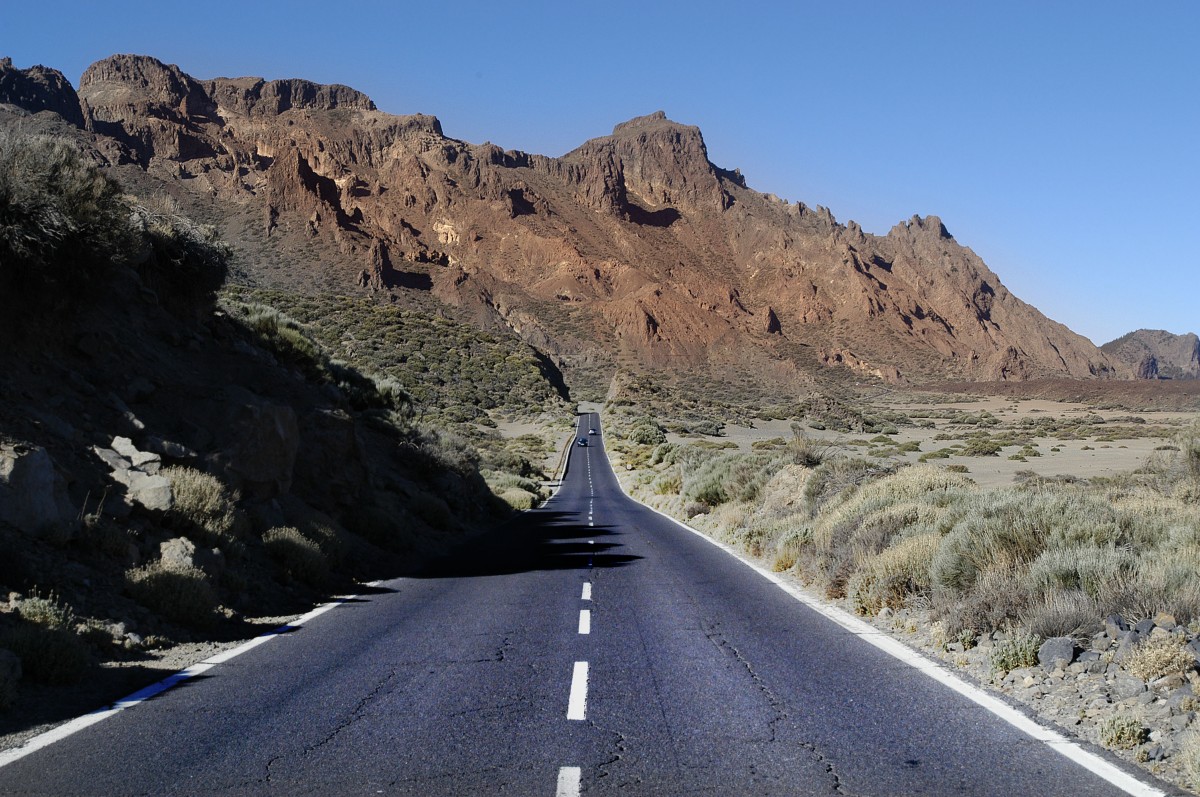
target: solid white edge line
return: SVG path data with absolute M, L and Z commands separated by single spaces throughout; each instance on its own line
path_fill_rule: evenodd
M 590 634 L 591 626 L 591 611 L 587 609 L 584 609 L 580 611 L 578 627 L 578 633 L 582 635 Z
M 609 465 L 620 490 L 631 500 L 727 553 L 782 589 L 793 598 L 879 649 L 957 692 L 1021 731 L 1128 794 L 1138 797 L 1167 797 L 1165 792 L 1141 780 L 1057 732 L 1028 717 L 1002 700 L 963 680 L 941 665 L 875 627 L 839 608 L 825 603 L 743 556 L 740 552 L 671 516 L 642 502 L 625 492 L 610 459 Z
M 556 797 L 579 797 L 580 793 L 581 771 L 581 767 L 561 767 L 558 774 L 556 793 Z
M 104 720 L 118 713 L 159 695 L 179 684 L 205 672 L 285 633 L 300 627 L 312 619 L 357 597 L 356 595 L 339 596 L 329 603 L 320 605 L 309 612 L 282 626 L 267 632 L 223 653 L 218 654 L 170 675 L 163 679 L 115 701 L 108 706 L 71 720 L 50 730 L 32 737 L 19 747 L 0 752 L 0 769 Z M 373 581 L 366 586 L 377 587 L 382 581 Z
M 574 662 L 567 714 L 567 720 L 585 720 L 588 679 L 588 662 Z

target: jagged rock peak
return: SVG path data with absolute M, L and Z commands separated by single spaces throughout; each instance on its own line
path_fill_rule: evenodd
M 10 57 L 0 58 L 0 103 L 8 103 L 19 106 L 33 113 L 41 111 L 51 111 L 59 114 L 62 118 L 78 127 L 82 127 L 84 122 L 78 95 L 63 74 L 57 70 L 38 65 L 25 69 L 15 68 Z
M 184 114 L 204 114 L 212 103 L 201 84 L 175 65 L 168 65 L 150 56 L 118 54 L 92 64 L 80 79 L 79 94 L 92 108 L 130 104 L 148 103 L 181 110 Z
M 913 235 L 924 233 L 934 233 L 938 238 L 953 240 L 953 237 L 944 225 L 939 217 L 935 215 L 931 215 L 923 217 L 914 214 L 910 220 L 894 225 L 888 236 Z
M 221 108 L 247 115 L 277 115 L 291 109 L 331 110 L 339 107 L 368 111 L 377 110 L 375 103 L 366 95 L 352 88 L 338 84 L 323 85 L 300 79 L 265 80 L 257 77 L 217 78 L 203 83 L 212 98 Z

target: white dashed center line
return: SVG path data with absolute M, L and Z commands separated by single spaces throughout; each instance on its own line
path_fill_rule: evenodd
M 588 662 L 575 662 L 572 679 L 567 715 L 567 720 L 584 720 L 586 711 L 588 676 Z
M 556 797 L 578 797 L 580 793 L 581 767 L 563 767 L 559 770 L 556 793 Z
M 590 634 L 591 626 L 591 611 L 587 609 L 584 609 L 580 611 L 578 629 L 578 633 L 582 635 Z
M 590 601 L 592 593 L 592 583 L 584 583 L 582 586 L 582 592 L 581 599 L 583 600 Z

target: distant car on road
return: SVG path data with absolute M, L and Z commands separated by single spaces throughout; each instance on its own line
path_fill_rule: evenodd
M 589 435 L 593 435 L 597 434 L 597 430 L 593 428 L 592 428 L 590 429 L 589 430 Z
M 587 440 L 585 437 L 582 437 L 578 438 L 577 443 L 580 446 L 587 446 Z

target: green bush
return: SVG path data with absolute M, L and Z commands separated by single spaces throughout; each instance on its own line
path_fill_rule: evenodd
M 1148 737 L 1147 730 L 1139 720 L 1127 715 L 1115 715 L 1106 719 L 1100 726 L 1100 741 L 1103 746 L 1109 749 L 1133 749 L 1145 741 Z
M 995 672 L 1005 673 L 1017 668 L 1034 666 L 1037 662 L 1037 655 L 1041 642 L 1039 638 L 1030 634 L 1021 634 L 996 642 L 990 657 L 990 665 Z
M 626 437 L 629 441 L 642 445 L 659 445 L 666 442 L 666 436 L 663 430 L 652 418 L 642 418 L 629 428 Z
M 1110 546 L 1077 545 L 1066 547 L 1056 547 L 1043 551 L 1030 565 L 1024 582 L 1032 593 L 1048 593 L 1058 590 L 1081 590 L 1093 599 L 1101 598 L 1116 580 L 1127 576 L 1137 568 L 1137 557 L 1130 549 Z

